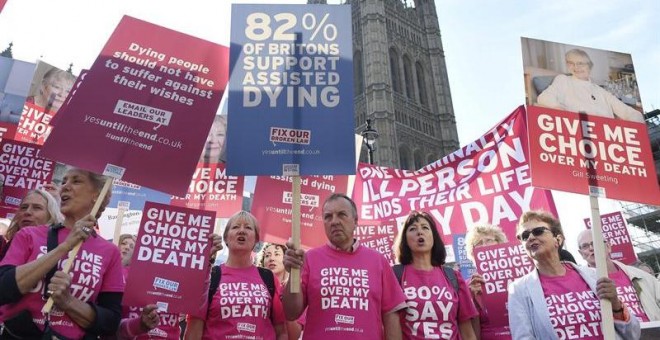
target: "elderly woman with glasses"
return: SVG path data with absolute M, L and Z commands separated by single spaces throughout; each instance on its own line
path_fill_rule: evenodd
M 487 310 L 484 305 L 481 298 L 483 293 L 482 288 L 486 283 L 483 277 L 479 273 L 475 272 L 470 278 L 468 282 L 473 301 L 479 313 L 479 318 L 473 319 L 473 327 L 478 336 L 482 339 L 495 339 L 501 337 L 491 325 Z M 505 243 L 507 242 L 507 238 L 499 226 L 487 225 L 475 225 L 467 232 L 465 240 L 467 257 L 475 264 L 474 253 L 474 249 L 480 247 Z
M 428 339 L 432 338 L 455 339 L 477 339 L 472 326 L 471 319 L 478 316 L 466 284 L 458 271 L 444 267 L 446 255 L 445 247 L 436 227 L 435 220 L 425 212 L 412 211 L 408 216 L 398 237 L 398 262 L 404 267 L 395 266 L 395 271 L 406 296 L 408 307 L 405 313 L 400 313 L 403 335 L 403 339 Z
M 627 105 L 611 93 L 591 81 L 591 71 L 594 64 L 588 54 L 580 49 L 571 49 L 565 53 L 566 67 L 571 75 L 560 74 L 555 77 L 551 85 L 539 95 L 537 101 L 538 105 L 555 109 L 577 112 L 584 112 L 588 114 L 611 118 L 615 118 L 644 123 L 644 118 L 642 113 Z
M 611 302 L 617 339 L 638 339 L 640 335 L 639 321 L 629 313 L 628 309 L 619 299 L 613 281 L 606 277 L 597 278 L 594 269 L 578 266 L 568 262 L 560 262 L 558 250 L 561 227 L 559 221 L 547 212 L 539 211 L 528 211 L 521 216 L 517 228 L 517 236 L 534 262 L 535 270 L 513 282 L 509 287 L 508 308 L 511 333 L 513 339 L 568 339 L 572 338 L 591 339 L 602 339 L 603 335 L 601 326 L 600 299 L 606 299 Z

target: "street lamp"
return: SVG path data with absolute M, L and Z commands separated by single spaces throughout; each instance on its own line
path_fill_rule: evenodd
M 371 123 L 371 119 L 366 119 L 366 128 L 361 133 L 362 137 L 363 135 L 364 142 L 368 150 L 368 160 L 370 164 L 374 164 L 373 152 L 377 149 L 375 144 L 376 140 L 379 136 L 379 134 L 376 130 L 372 128 Z

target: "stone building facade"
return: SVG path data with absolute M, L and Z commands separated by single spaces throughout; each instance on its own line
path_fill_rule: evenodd
M 311 4 L 338 4 L 351 5 L 352 11 L 353 47 L 356 134 L 366 129 L 366 120 L 371 118 L 371 125 L 380 133 L 374 154 L 374 163 L 379 165 L 410 170 L 417 169 L 457 149 L 459 144 L 436 8 L 433 0 L 307 0 Z M 366 148 L 362 147 L 361 162 L 367 162 Z

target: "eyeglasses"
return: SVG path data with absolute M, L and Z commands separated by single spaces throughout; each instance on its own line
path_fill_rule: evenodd
M 584 67 L 589 65 L 589 63 L 587 62 L 576 62 L 568 61 L 565 63 L 569 66 L 578 67 Z
M 579 249 L 582 250 L 586 250 L 592 247 L 593 247 L 593 242 L 587 242 L 589 243 L 584 243 L 579 245 Z
M 493 238 L 491 238 L 485 237 L 487 238 L 483 238 L 473 244 L 473 247 L 479 247 L 485 245 L 497 244 L 497 239 Z
M 579 245 L 579 249 L 585 251 L 583 250 L 588 250 L 589 248 L 593 248 L 593 240 L 592 242 L 584 243 L 583 243 Z M 607 241 L 604 241 L 604 243 L 607 243 Z
M 524 231 L 520 234 L 516 236 L 518 240 L 519 240 L 523 242 L 527 241 L 530 236 L 530 234 L 536 237 L 538 237 L 542 235 L 546 231 L 552 231 L 546 227 L 542 226 L 540 226 L 530 230 L 526 230 Z

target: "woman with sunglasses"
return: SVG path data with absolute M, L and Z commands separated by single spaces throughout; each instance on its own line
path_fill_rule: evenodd
M 606 299 L 611 302 L 617 339 L 638 339 L 640 335 L 639 321 L 629 313 L 626 306 L 618 298 L 614 282 L 607 277 L 597 278 L 593 269 L 560 261 L 558 250 L 560 242 L 561 227 L 559 221 L 547 212 L 539 211 L 528 211 L 521 216 L 517 228 L 517 237 L 523 244 L 527 253 L 532 259 L 536 269 L 513 282 L 509 287 L 508 308 L 511 333 L 513 339 L 549 339 L 560 338 L 603 339 L 600 310 L 600 299 Z
M 472 301 L 469 291 L 465 282 L 458 271 L 453 270 L 454 276 L 458 283 L 458 291 L 453 285 L 444 268 L 446 253 L 444 244 L 438 233 L 434 219 L 425 212 L 412 211 L 409 215 L 398 238 L 398 261 L 403 267 L 400 282 L 406 296 L 408 306 L 405 313 L 400 313 L 403 335 L 403 339 L 425 339 L 434 338 L 470 340 L 476 338 L 472 325 L 471 319 L 477 317 L 478 313 Z

